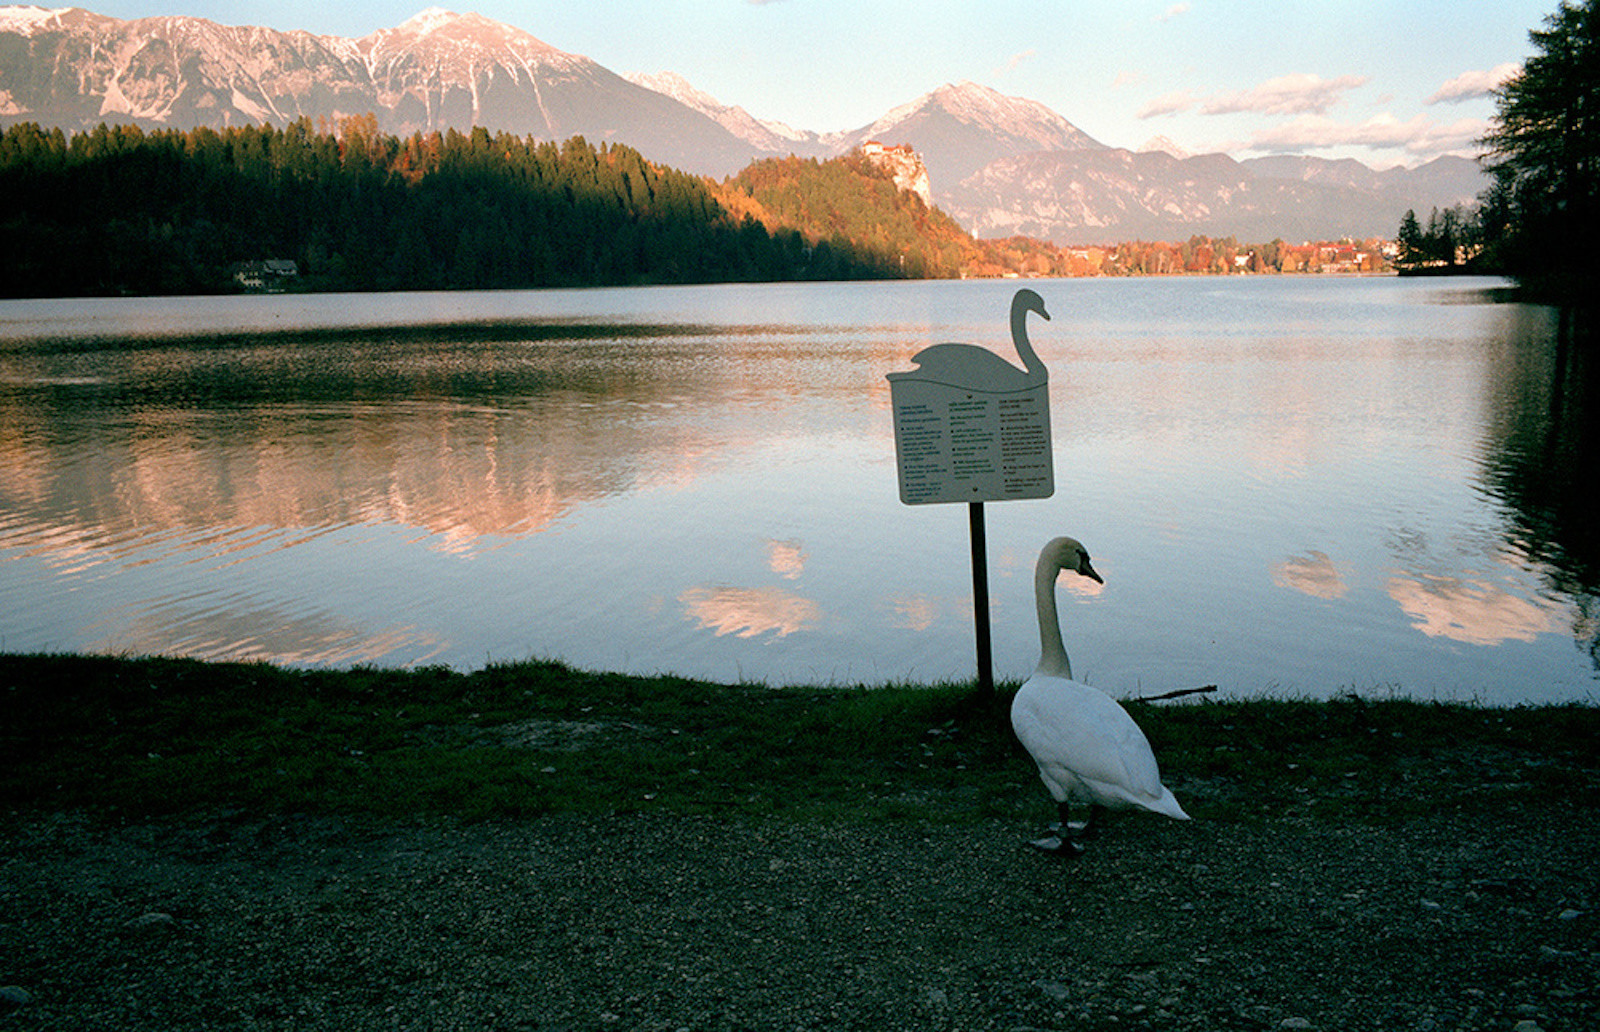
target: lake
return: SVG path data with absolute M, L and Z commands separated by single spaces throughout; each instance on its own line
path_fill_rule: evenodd
M 0 650 L 177 655 L 307 665 L 455 666 L 549 657 L 587 668 L 781 685 L 970 681 L 975 671 L 967 507 L 900 504 L 887 375 L 937 341 L 979 343 L 1016 362 L 1006 320 L 1015 280 L 637 288 L 555 291 L 0 302 Z M 1564 339 L 1554 309 L 1498 302 L 1500 280 L 1319 277 L 1031 280 L 1053 318 L 1028 323 L 1049 375 L 1055 495 L 986 505 L 996 678 L 1023 679 L 1039 657 L 1031 569 L 1040 546 L 1060 533 L 1083 540 L 1106 584 L 1064 574 L 1059 589 L 1064 637 L 1078 677 L 1124 698 L 1215 683 L 1226 696 L 1326 697 L 1342 693 L 1511 704 L 1597 700 L 1600 623 L 1594 531 L 1594 360 Z

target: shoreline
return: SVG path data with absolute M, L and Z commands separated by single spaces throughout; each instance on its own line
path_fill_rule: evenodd
M 178 660 L 0 656 L 0 838 L 0 1019 L 39 1029 L 709 1029 L 1452 1029 L 1554 1032 L 1600 1025 L 1600 872 L 1592 848 L 1600 838 L 1600 708 L 1574 706 L 1511 710 L 1367 700 L 1130 705 L 1192 821 L 1121 813 L 1072 861 L 1028 849 L 1054 808 L 1002 718 L 1007 691 L 986 702 L 964 687 L 761 691 L 691 681 L 583 673 L 552 664 L 519 664 L 460 674 L 445 670 L 320 672 Z

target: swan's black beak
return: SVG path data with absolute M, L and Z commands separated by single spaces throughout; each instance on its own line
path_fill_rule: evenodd
M 1102 577 L 1094 569 L 1090 563 L 1088 556 L 1084 555 L 1078 571 L 1082 575 L 1087 577 L 1098 583 L 1104 584 Z

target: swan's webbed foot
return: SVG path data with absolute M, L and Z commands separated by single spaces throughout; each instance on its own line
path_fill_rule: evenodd
M 1078 856 L 1083 854 L 1085 850 L 1079 839 L 1086 825 L 1080 822 L 1074 822 L 1069 819 L 1069 805 L 1062 801 L 1058 806 L 1058 821 L 1049 825 L 1046 836 L 1030 841 L 1029 845 L 1038 851 L 1061 856 Z
M 1082 821 L 1071 821 L 1068 802 L 1059 802 L 1058 807 L 1058 821 L 1049 825 L 1047 835 L 1029 842 L 1030 846 L 1039 851 L 1056 855 L 1078 856 L 1086 852 L 1082 840 L 1094 837 L 1104 819 L 1105 809 L 1098 805 L 1091 805 L 1087 819 Z
M 1073 857 L 1082 855 L 1084 851 L 1084 846 L 1073 838 L 1059 834 L 1052 830 L 1051 834 L 1029 841 L 1029 846 L 1041 852 L 1053 855 Z

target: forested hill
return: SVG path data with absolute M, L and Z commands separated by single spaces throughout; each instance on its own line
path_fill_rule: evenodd
M 336 132 L 302 120 L 281 129 L 267 126 L 146 133 L 133 126 L 104 127 L 70 137 L 31 123 L 12 126 L 0 138 L 0 294 L 11 296 L 202 293 L 237 289 L 230 271 L 242 261 L 293 260 L 298 268 L 293 290 L 410 290 L 955 275 L 971 237 L 861 161 L 811 163 L 804 176 L 783 161 L 756 166 L 726 185 L 651 164 L 625 145 L 594 146 L 577 137 L 560 144 L 479 129 L 396 137 L 379 133 L 374 118 L 343 119 Z
M 860 259 L 876 265 L 887 262 L 894 270 L 913 278 L 953 278 L 979 261 L 980 245 L 941 209 L 928 207 L 916 193 L 900 189 L 889 175 L 858 153 L 827 161 L 794 158 L 758 160 L 727 182 L 719 192 L 729 208 L 758 216 L 765 225 L 795 229 L 808 239 L 833 240 L 837 246 L 846 246 Z

